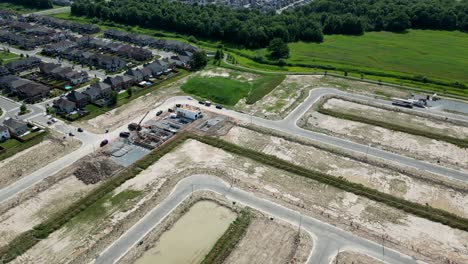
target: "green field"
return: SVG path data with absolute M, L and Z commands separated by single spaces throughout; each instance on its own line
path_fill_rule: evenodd
M 329 35 L 325 36 L 324 42 L 319 44 L 299 42 L 289 44 L 290 54 L 289 63 L 310 65 L 325 64 L 340 66 L 348 65 L 359 68 L 372 68 L 377 70 L 410 74 L 461 82 L 468 83 L 468 34 L 456 31 L 411 30 L 404 34 L 385 32 L 370 32 L 360 36 Z M 263 55 L 267 52 L 263 49 L 256 51 Z
M 183 84 L 181 88 L 184 92 L 195 95 L 202 98 L 207 99 L 220 104 L 231 106 L 235 105 L 241 98 L 247 98 L 247 103 L 252 104 L 261 99 L 283 81 L 285 77 L 284 75 L 265 75 L 251 82 L 244 80 L 240 80 L 227 77 L 203 77 L 197 76 L 190 78 L 187 82 Z

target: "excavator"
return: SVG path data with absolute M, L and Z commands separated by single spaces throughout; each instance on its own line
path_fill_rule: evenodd
M 151 111 L 148 111 L 139 122 L 140 123 L 130 123 L 128 126 L 128 130 L 131 131 L 141 131 L 142 127 L 141 124 L 142 122 L 146 117 L 149 113 Z

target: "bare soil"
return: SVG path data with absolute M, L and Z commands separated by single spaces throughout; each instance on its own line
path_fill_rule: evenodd
M 392 97 L 396 97 L 405 98 L 410 96 L 410 92 L 392 87 L 375 85 L 364 82 L 350 80 L 328 76 L 312 75 L 288 75 L 282 83 L 266 96 L 252 105 L 247 105 L 243 99 L 235 106 L 235 110 L 246 112 L 253 115 L 273 120 L 280 120 L 287 116 L 291 111 L 307 98 L 311 89 L 319 87 L 335 88 L 346 91 L 363 94 L 370 96 L 388 99 Z
M 80 147 L 81 141 L 68 137 L 65 141 L 58 135 L 54 133 L 50 133 L 47 139 L 40 143 L 0 162 L 0 189 L 12 183 L 54 161 L 70 153 Z
M 430 205 L 454 213 L 463 217 L 468 217 L 468 192 L 453 188 L 435 184 L 432 182 L 415 178 L 409 175 L 385 168 L 354 160 L 308 145 L 293 142 L 280 138 L 259 133 L 246 128 L 234 127 L 223 137 L 223 139 L 241 146 L 253 149 L 282 159 L 304 167 L 332 175 L 338 177 L 342 177 L 354 182 L 360 183 L 368 187 L 406 199 L 411 201 Z
M 112 195 L 115 196 L 132 188 L 143 190 L 142 194 L 122 206 L 104 202 L 106 213 L 104 217 L 90 218 L 85 222 L 72 224 L 54 233 L 48 238 L 40 242 L 14 263 L 61 263 L 71 261 L 78 263 L 89 262 L 104 248 L 169 194 L 173 187 L 181 178 L 199 173 L 205 173 L 218 176 L 227 181 L 233 183 L 235 187 L 247 190 L 262 198 L 268 199 L 303 213 L 333 224 L 362 236 L 378 240 L 384 234 L 388 234 L 387 245 L 424 260 L 429 263 L 445 263 L 447 258 L 463 263 L 468 262 L 468 233 L 412 216 L 398 210 L 340 190 L 274 168 L 268 167 L 245 158 L 239 157 L 193 140 L 189 140 L 151 166 L 144 172 L 129 181 L 127 185 L 114 191 Z
M 385 109 L 352 102 L 340 99 L 333 98 L 326 101 L 323 105 L 324 109 L 329 109 L 335 112 L 353 114 L 353 115 L 362 116 L 378 121 L 382 121 L 423 131 L 427 130 L 431 132 L 463 139 L 468 138 L 468 127 L 440 121 L 434 119 L 417 116 L 401 112 L 390 111 Z
M 46 219 L 51 215 L 67 207 L 84 196 L 99 185 L 96 184 L 92 185 L 87 185 L 77 179 L 73 173 L 75 169 L 84 166 L 83 160 L 90 161 L 97 157 L 87 156 L 69 167 L 59 172 L 52 177 L 61 179 L 42 190 L 38 192 L 29 199 L 15 205 L 0 215 L 0 246 L 4 245 L 10 241 L 16 236 L 22 232 L 26 231 Z M 120 166 L 112 166 L 108 173 L 114 172 L 120 168 Z
M 299 125 L 303 128 L 325 133 L 344 138 L 365 144 L 379 147 L 386 150 L 395 152 L 400 154 L 427 161 L 452 168 L 468 170 L 468 150 L 446 142 L 431 139 L 424 137 L 391 130 L 358 122 L 337 118 L 319 113 L 312 108 L 299 120 Z
M 264 263 L 306 263 L 309 252 L 312 250 L 312 241 L 308 234 L 301 233 L 301 237 L 299 239 L 297 230 L 285 223 L 277 221 L 272 221 L 265 217 L 257 217 L 252 220 L 246 234 L 226 260 L 224 264 L 249 264 L 254 262 L 259 264 Z M 308 250 L 303 250 L 305 254 L 291 258 L 296 254 L 296 250 L 300 245 L 308 247 Z
M 381 261 L 367 255 L 361 253 L 350 251 L 345 251 L 339 253 L 336 258 L 332 263 L 339 264 L 384 264 Z

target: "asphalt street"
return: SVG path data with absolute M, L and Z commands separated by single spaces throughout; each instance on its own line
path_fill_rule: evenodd
M 243 205 L 253 208 L 273 217 L 273 221 L 279 219 L 287 222 L 311 234 L 314 241 L 314 248 L 308 260 L 308 263 L 320 264 L 329 264 L 338 253 L 338 249 L 345 250 L 351 250 L 361 252 L 377 259 L 382 260 L 386 263 L 403 264 L 418 263 L 415 259 L 388 248 L 383 249 L 382 245 L 360 237 L 331 225 L 310 217 L 302 215 L 297 212 L 264 199 L 260 199 L 252 194 L 231 186 L 225 182 L 216 177 L 208 175 L 193 175 L 180 181 L 168 197 L 151 211 L 100 254 L 94 261 L 95 264 L 115 263 L 125 255 L 129 250 L 135 246 L 180 204 L 185 200 L 190 198 L 192 191 L 211 191 L 225 196 L 228 200 L 235 201 Z

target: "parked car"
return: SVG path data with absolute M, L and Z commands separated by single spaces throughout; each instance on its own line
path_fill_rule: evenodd
M 83 129 L 82 128 L 78 128 L 77 131 L 79 132 L 83 132 Z
M 69 136 L 75 136 L 75 134 L 71 132 L 70 131 Z
M 205 101 L 199 101 L 199 105 L 200 104 L 204 105 L 205 103 Z
M 100 147 L 102 147 L 108 144 L 108 140 L 106 139 L 102 141 L 101 140 Z
M 52 124 L 52 121 L 48 120 L 50 121 L 47 121 L 47 124 L 50 125 Z
M 211 106 L 211 102 L 210 101 L 206 101 L 205 104 L 205 106 L 209 106 L 207 107 Z
M 156 116 L 160 116 L 163 112 L 164 111 L 160 110 L 156 113 Z
M 176 104 L 176 107 L 181 107 L 181 104 Z
M 216 105 L 217 110 L 218 109 L 222 109 L 223 107 L 220 105 Z
M 128 138 L 130 135 L 130 133 L 128 132 L 120 132 L 119 136 L 123 138 Z
M 169 108 L 168 111 L 169 112 L 171 113 L 175 111 L 171 108 Z

